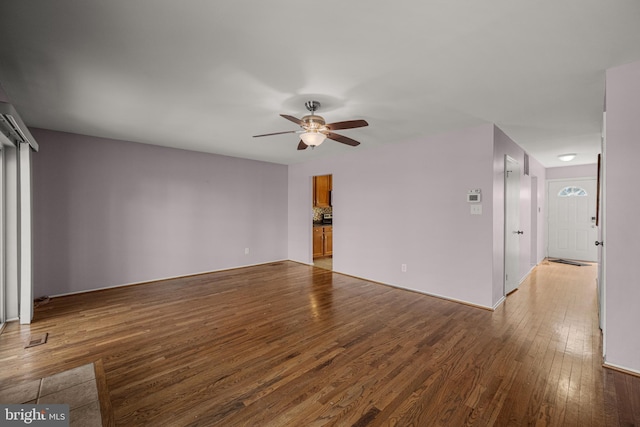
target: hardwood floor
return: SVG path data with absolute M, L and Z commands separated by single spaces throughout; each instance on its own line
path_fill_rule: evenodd
M 221 426 L 437 426 L 571 425 L 580 426 L 640 425 L 640 378 L 601 368 L 601 342 L 596 313 L 595 268 L 550 264 L 538 266 L 527 281 L 494 312 L 381 285 L 290 261 L 58 298 L 38 308 L 32 325 L 9 324 L 0 337 L 0 387 L 102 360 L 116 425 Z M 22 348 L 30 335 L 49 332 L 48 344 L 26 349 Z

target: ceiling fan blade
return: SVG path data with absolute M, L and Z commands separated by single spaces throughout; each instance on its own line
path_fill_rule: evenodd
M 352 146 L 357 146 L 361 143 L 353 139 L 337 134 L 331 132 L 327 132 L 326 134 L 327 138 L 334 140 L 338 142 Z
M 298 145 L 297 150 L 305 150 L 308 146 L 309 145 L 305 144 L 301 139 Z
M 284 131 L 282 132 L 271 133 L 267 134 L 255 135 L 252 137 L 260 137 L 276 135 L 284 134 L 295 133 L 299 131 Z
M 325 126 L 330 130 L 334 130 L 347 129 L 363 127 L 368 126 L 368 123 L 364 120 L 349 120 L 351 121 L 346 121 L 331 123 Z
M 280 116 L 297 124 L 301 126 L 303 125 L 303 122 L 301 120 L 289 115 L 281 114 L 280 115 Z

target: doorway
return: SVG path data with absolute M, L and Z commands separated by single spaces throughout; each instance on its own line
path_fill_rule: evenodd
M 320 268 L 333 271 L 333 176 L 330 174 L 326 175 L 312 176 L 312 205 L 313 209 L 312 240 L 312 249 L 313 265 Z
M 520 200 L 520 165 L 516 160 L 506 155 L 504 167 L 505 175 L 505 204 L 504 255 L 504 296 L 514 291 L 518 288 L 520 279 L 519 268 L 520 246 L 520 236 L 524 233 L 520 228 L 519 210 Z

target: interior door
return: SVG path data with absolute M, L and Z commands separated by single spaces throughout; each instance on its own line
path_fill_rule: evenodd
M 597 248 L 594 244 L 598 237 L 596 223 L 596 204 L 597 184 L 596 179 L 584 179 L 558 180 L 549 181 L 548 186 L 548 257 L 557 258 L 597 262 Z
M 599 319 L 599 324 L 603 334 L 602 347 L 603 345 L 603 357 L 606 353 L 606 311 L 606 289 L 605 282 L 606 252 L 604 244 L 606 240 L 606 224 L 605 220 L 606 214 L 606 127 L 606 111 L 603 115 L 603 128 L 601 142 L 601 153 L 598 159 L 598 172 L 599 198 L 597 205 L 599 215 L 597 224 L 599 236 L 596 245 L 598 252 L 598 277 L 597 281 L 598 287 Z
M 504 282 L 504 291 L 505 295 L 517 289 L 519 285 L 520 278 L 519 269 L 520 237 L 524 232 L 520 228 L 519 214 L 520 196 L 520 164 L 509 156 L 505 156 L 505 217 L 504 244 L 505 248 L 504 253 L 504 269 L 505 273 Z

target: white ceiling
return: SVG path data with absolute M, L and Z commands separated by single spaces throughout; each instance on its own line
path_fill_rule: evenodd
M 556 155 L 573 151 L 579 155 L 571 164 L 594 163 L 599 149 L 604 99 L 605 69 L 640 60 L 640 1 L 636 0 L 436 0 L 358 1 L 254 0 L 31 0 L 0 3 L 0 83 L 25 122 L 30 126 L 288 164 L 393 143 L 485 123 L 494 123 L 546 167 L 568 165 L 557 160 Z M 297 129 L 296 125 L 278 116 L 282 112 L 299 118 L 305 115 L 304 101 L 319 99 L 324 106 L 319 112 L 329 122 L 356 119 L 368 120 L 368 128 L 338 131 L 363 143 L 355 149 L 329 140 L 314 150 L 297 151 L 298 136 L 292 134 L 253 139 L 251 135 Z

